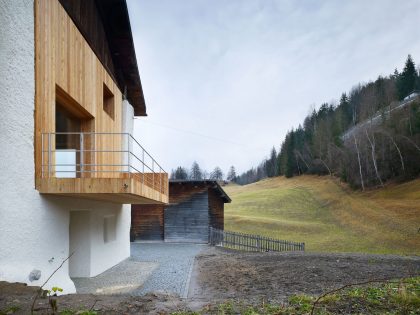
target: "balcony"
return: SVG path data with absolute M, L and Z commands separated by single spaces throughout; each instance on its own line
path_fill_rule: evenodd
M 127 133 L 62 132 L 41 134 L 41 178 L 37 178 L 37 188 L 40 193 L 92 199 L 118 203 L 155 204 L 163 204 L 168 202 L 168 175 L 162 168 L 131 134 Z

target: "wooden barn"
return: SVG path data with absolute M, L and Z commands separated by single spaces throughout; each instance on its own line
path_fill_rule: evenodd
M 165 205 L 157 205 L 133 204 L 131 214 L 131 241 L 154 241 L 208 243 L 209 227 L 224 229 L 224 204 L 232 201 L 217 181 L 211 180 L 171 180 L 169 183 L 169 204 Z

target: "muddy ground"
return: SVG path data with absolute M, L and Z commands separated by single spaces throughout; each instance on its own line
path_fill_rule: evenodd
M 347 284 L 376 279 L 400 278 L 420 275 L 420 257 L 405 257 L 385 255 L 341 254 L 313 253 L 248 253 L 238 252 L 217 248 L 209 248 L 196 257 L 188 299 L 183 300 L 176 296 L 157 294 L 151 294 L 141 297 L 133 297 L 125 295 L 84 295 L 78 294 L 61 296 L 58 300 L 59 310 L 72 309 L 70 310 L 91 309 L 101 314 L 149 314 L 168 313 L 179 310 L 192 309 L 198 309 L 208 304 L 214 304 L 228 299 L 243 300 L 252 303 L 260 303 L 263 299 L 268 302 L 281 303 L 286 301 L 289 296 L 296 294 L 302 294 L 319 295 L 327 290 Z M 36 289 L 19 284 L 8 284 L 0 281 L 0 310 L 4 311 L 9 308 L 18 307 L 16 314 L 28 314 L 31 307 L 31 300 Z M 35 304 L 41 314 L 48 303 L 48 299 L 41 299 Z

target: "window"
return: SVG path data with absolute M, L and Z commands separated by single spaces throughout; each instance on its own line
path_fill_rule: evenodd
M 114 118 L 114 96 L 113 94 L 108 87 L 107 87 L 104 82 L 103 87 L 103 109 L 113 120 Z
M 105 244 L 116 240 L 116 219 L 115 215 L 104 216 L 104 233 L 103 235 Z

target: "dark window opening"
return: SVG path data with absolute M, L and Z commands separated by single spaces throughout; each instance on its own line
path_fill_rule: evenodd
M 103 85 L 103 109 L 113 120 L 114 118 L 114 96 L 108 87 L 104 84 Z

